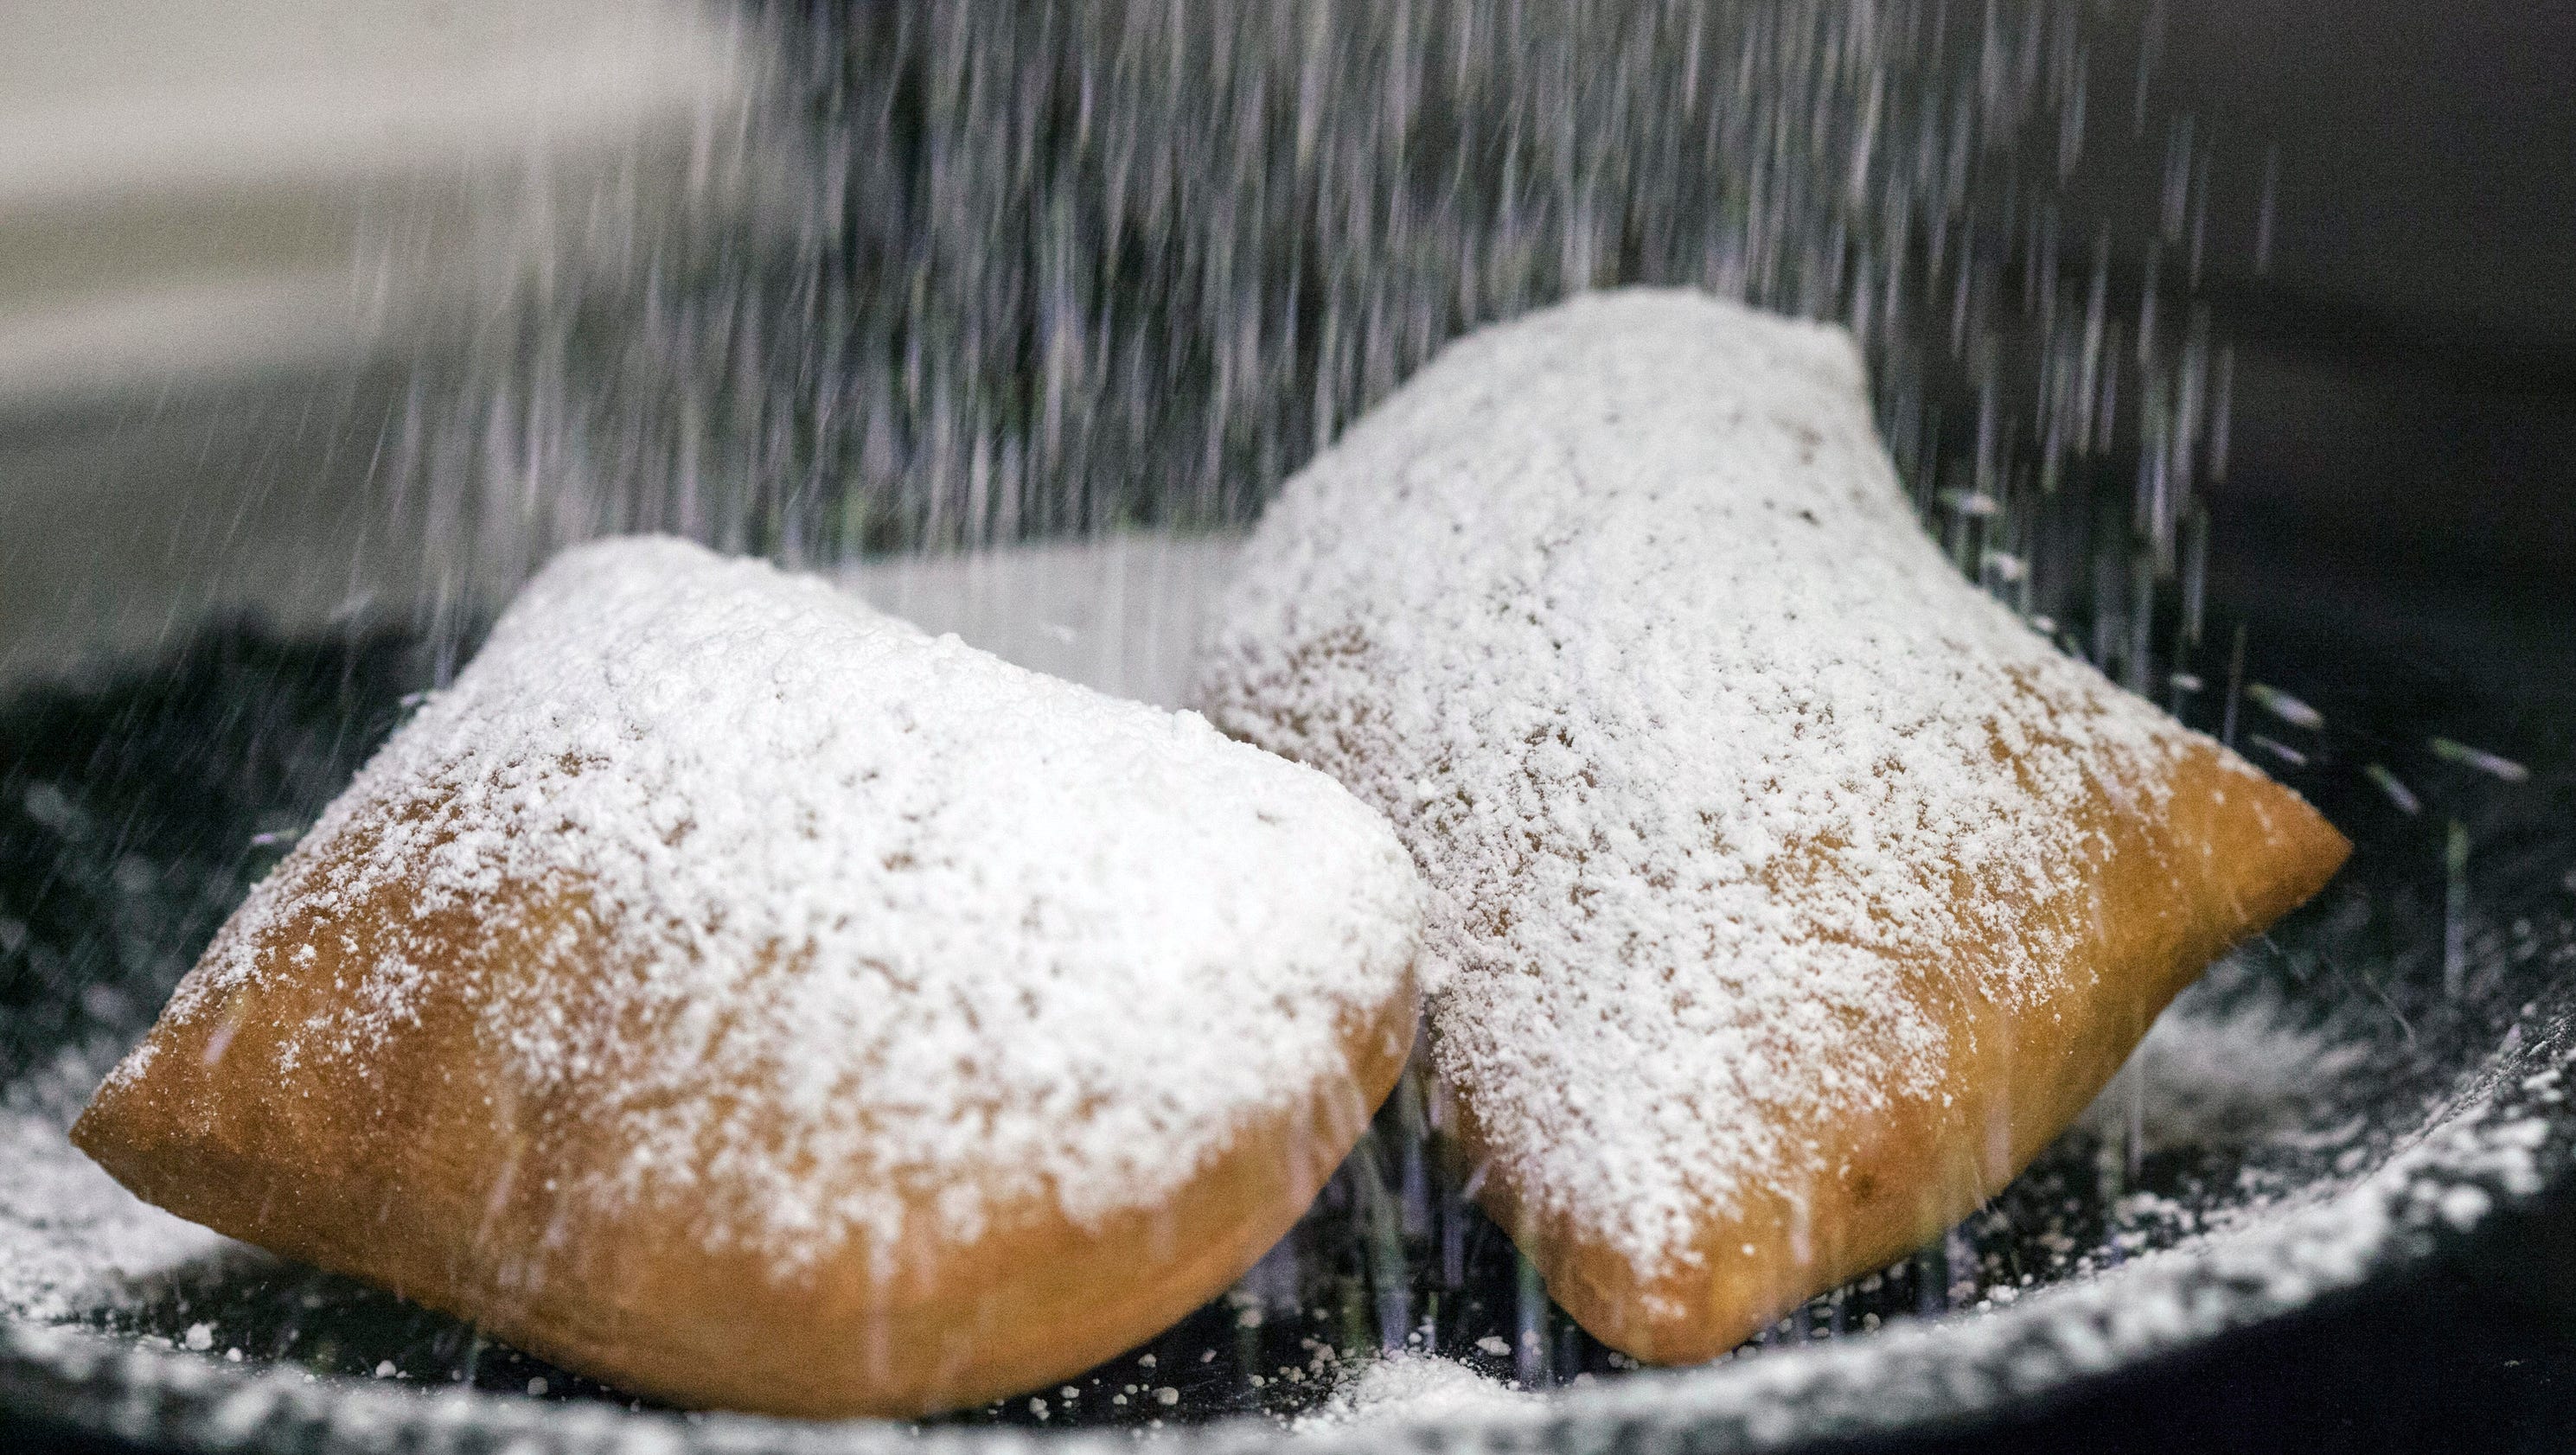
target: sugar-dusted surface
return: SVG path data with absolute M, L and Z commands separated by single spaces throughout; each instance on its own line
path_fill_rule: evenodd
M 303 952 L 284 937 L 363 902 L 387 876 L 419 875 L 418 902 L 506 914 L 526 886 L 587 894 L 614 972 L 487 974 L 476 1011 L 522 1092 L 568 1094 L 626 1151 L 572 1197 L 694 1200 L 709 1238 L 792 1261 L 829 1252 L 843 1237 L 973 1239 L 996 1206 L 1050 1200 L 1077 1223 L 1156 1202 L 1229 1144 L 1248 1118 L 1289 1106 L 1344 1069 L 1340 1025 L 1397 995 L 1415 946 L 1418 885 L 1385 824 L 1321 775 L 1224 739 L 1204 723 L 1036 675 L 885 616 L 829 586 L 664 538 L 598 544 L 565 554 L 530 584 L 468 669 L 397 734 L 230 925 L 167 1014 L 197 1016 L 217 990 Z M 292 1038 L 289 1057 L 378 1057 L 414 1014 L 432 970 L 395 951 Z M 937 1203 L 932 1227 L 906 1222 L 907 1197 Z
M 64 1132 L 87 1099 L 112 1051 L 69 1048 L 0 1092 L 0 1315 L 50 1321 L 79 1317 L 127 1298 L 137 1282 L 233 1245 L 229 1240 L 138 1200 L 66 1142 Z
M 1800 1129 L 1901 1096 L 1934 1096 L 1948 1028 L 1902 989 L 1900 964 L 1946 963 L 1961 944 L 1995 948 L 1981 991 L 2009 1009 L 2049 996 L 2075 933 L 2086 833 L 2063 806 L 2106 792 L 2151 814 L 2182 729 L 2057 650 L 1959 577 L 1918 526 L 1877 437 L 1849 336 L 1685 291 L 1592 295 L 1461 340 L 1294 480 L 1246 547 L 1200 682 L 1203 703 L 1221 727 L 1331 772 L 1392 817 L 1435 887 L 1426 945 L 1436 1057 L 1499 1156 L 1550 1213 L 1573 1217 L 1649 1275 L 1689 1259 L 1692 1229 L 1737 1207 L 1751 1179 L 1801 1177 L 1822 1154 Z

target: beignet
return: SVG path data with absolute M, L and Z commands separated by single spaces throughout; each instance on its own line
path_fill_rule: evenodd
M 2345 858 L 2347 843 L 2297 796 L 2064 654 L 1958 575 L 1918 527 L 1874 429 L 1850 337 L 1689 292 L 1639 291 L 1583 297 L 1457 342 L 1291 481 L 1247 544 L 1206 657 L 1198 696 L 1219 727 L 1328 771 L 1392 817 L 1432 888 L 1423 959 L 1431 1054 L 1486 1207 L 1516 1235 L 1565 1309 L 1606 1344 L 1655 1363 L 1714 1357 L 1811 1295 L 1890 1262 L 1976 1206 L 2072 1120 L 2167 1003 L 2211 958 L 2315 892 Z
M 396 1289 L 574 1369 L 668 1401 L 807 1415 L 906 1414 L 975 1403 L 1063 1379 L 1159 1331 L 1237 1278 L 1301 1214 L 1395 1079 L 1412 1042 L 1419 881 L 1383 820 L 1320 774 L 1224 738 L 1198 718 L 1111 699 L 918 631 L 818 582 L 658 538 L 594 544 L 563 554 L 528 586 L 454 685 L 430 699 L 224 927 L 145 1041 L 100 1088 L 73 1140 L 141 1196 L 234 1236 Z

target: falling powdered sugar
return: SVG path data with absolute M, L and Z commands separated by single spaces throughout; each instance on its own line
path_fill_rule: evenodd
M 970 1242 L 1000 1209 L 1037 1201 L 1082 1224 L 1166 1197 L 1259 1115 L 1283 1111 L 1345 1071 L 1344 1033 L 1404 993 L 1420 913 L 1413 869 L 1381 819 L 1319 774 L 1226 739 L 1193 714 L 1174 715 L 1040 676 L 879 613 L 829 585 L 664 538 L 601 543 L 568 552 L 532 581 L 455 684 L 425 704 L 238 914 L 172 1003 L 176 1018 L 312 949 L 282 938 L 360 910 L 391 879 L 407 876 L 416 918 L 467 907 L 490 936 L 521 935 L 532 964 L 468 972 L 396 949 L 381 955 L 288 1042 L 288 1057 L 378 1058 L 417 1019 L 433 976 L 476 974 L 474 1010 L 486 1041 L 508 1048 L 493 1101 L 567 1099 L 626 1151 L 565 1195 L 612 1200 L 684 1198 L 704 1208 L 703 1236 L 796 1264 L 862 1234 L 881 1249 L 924 1236 Z M 594 929 L 599 950 L 539 913 Z
M 1292 481 L 1247 545 L 1200 675 L 1199 699 L 1220 727 L 1330 772 L 1392 818 L 1434 886 L 1424 948 L 1435 1059 L 1493 1151 L 1544 1199 L 1649 1274 L 1694 1260 L 1693 1228 L 1740 1205 L 1750 1179 L 1812 1167 L 1825 1154 L 1802 1129 L 1897 1096 L 1936 1096 L 1950 1029 L 1906 993 L 1893 964 L 1952 964 L 1962 943 L 1994 947 L 1979 992 L 2008 1010 L 2042 1004 L 2055 989 L 2080 917 L 2028 910 L 2074 902 L 2089 835 L 2062 806 L 2099 793 L 2153 814 L 2182 731 L 1962 582 L 1916 522 L 1870 419 L 1859 358 L 1847 334 L 1683 291 L 1591 295 L 1459 341 Z

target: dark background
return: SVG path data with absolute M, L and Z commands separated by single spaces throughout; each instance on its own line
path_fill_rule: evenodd
M 2486 679 L 2537 734 L 2576 709 L 2576 138 L 2576 6 L 2533 0 L 2166 0 L 2150 87 L 2146 134 L 2130 132 L 2136 57 L 2099 61 L 2097 147 L 2134 149 L 2132 165 L 2079 167 L 2069 207 L 2106 225 L 2115 245 L 2155 236 L 2159 189 L 2135 184 L 2164 158 L 2163 113 L 2190 115 L 2213 160 L 2205 295 L 2237 354 L 2232 467 L 2213 495 L 2212 597 L 2239 610 L 2261 603 L 2254 640 L 2295 656 L 2316 676 L 2371 673 L 2390 659 Z M 2276 180 L 2268 268 L 2257 269 L 2256 232 L 2268 156 Z

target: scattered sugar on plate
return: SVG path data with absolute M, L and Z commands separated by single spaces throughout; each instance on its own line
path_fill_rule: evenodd
M 1481 1421 L 1530 1415 L 1544 1407 L 1541 1396 L 1488 1377 L 1461 1363 L 1435 1355 L 1394 1354 L 1352 1367 L 1318 1407 L 1297 1419 L 1291 1427 L 1302 1433 L 1321 1433 L 1393 1422 Z
M 2275 1002 L 2261 1001 L 2220 1012 L 2203 1009 L 2186 996 L 2157 1020 L 2121 1072 L 2077 1123 L 2107 1141 L 2121 1142 L 2135 1126 L 2140 1151 L 2150 1153 L 2190 1147 L 2217 1147 L 2276 1137 L 2312 1137 L 2317 1134 L 2305 1125 L 2310 1113 L 2331 1101 L 2338 1085 L 2367 1066 L 2370 1047 L 2293 1023 Z

